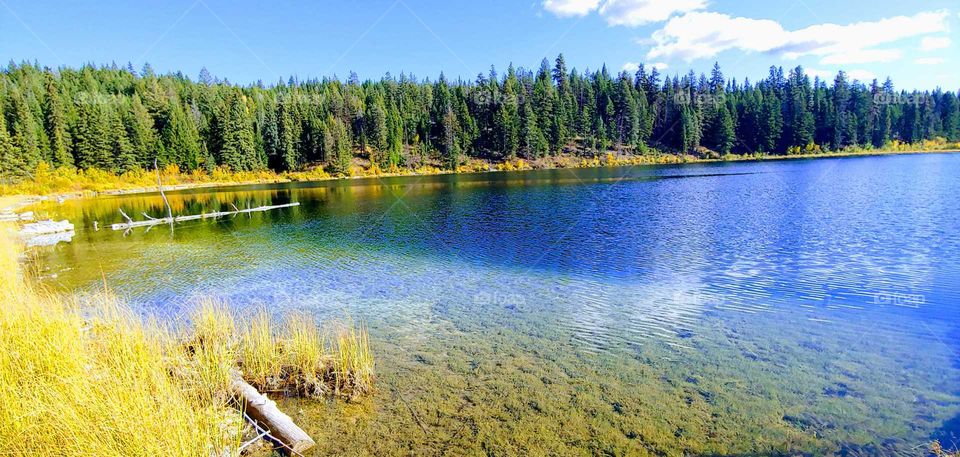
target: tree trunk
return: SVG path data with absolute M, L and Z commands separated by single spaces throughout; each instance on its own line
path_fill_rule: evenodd
M 300 454 L 315 446 L 315 442 L 300 428 L 294 423 L 292 419 L 277 408 L 276 403 L 257 391 L 254 387 L 242 380 L 238 373 L 234 373 L 231 382 L 231 392 L 243 401 L 244 411 L 249 417 L 258 422 L 260 426 L 268 430 L 271 436 L 278 440 L 295 453 Z

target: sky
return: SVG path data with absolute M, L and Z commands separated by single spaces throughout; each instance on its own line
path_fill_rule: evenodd
M 831 78 L 838 69 L 861 81 L 891 77 L 897 88 L 958 90 L 960 83 L 960 3 L 955 0 L 906 1 L 902 0 L 739 0 L 539 0 L 464 2 L 408 0 L 276 2 L 185 0 L 132 2 L 112 0 L 70 1 L 0 0 L 0 56 L 19 62 L 26 60 L 52 67 L 131 62 L 138 71 L 147 61 L 159 73 L 180 71 L 195 79 L 203 67 L 216 77 L 240 84 L 337 76 L 344 80 L 352 70 L 362 79 L 378 79 L 388 72 L 434 79 L 442 72 L 450 79 L 471 79 L 495 66 L 501 75 L 512 61 L 517 67 L 538 68 L 541 60 L 564 54 L 568 67 L 595 70 L 606 63 L 611 72 L 634 71 L 639 63 L 666 73 L 707 72 L 718 61 L 727 77 L 758 79 L 766 75 L 771 64 L 789 69 L 801 64 L 808 74 Z

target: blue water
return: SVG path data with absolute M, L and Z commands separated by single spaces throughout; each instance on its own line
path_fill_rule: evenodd
M 405 424 L 410 398 L 419 396 L 437 418 L 456 416 L 443 390 L 464 383 L 475 386 L 477 397 L 508 404 L 494 383 L 456 368 L 465 359 L 475 368 L 488 363 L 522 395 L 552 393 L 534 408 L 462 436 L 459 425 L 438 420 L 425 426 L 461 447 L 513 441 L 503 452 L 598 453 L 596 443 L 610 444 L 613 453 L 699 454 L 801 452 L 858 455 L 921 455 L 930 439 L 953 440 L 960 406 L 960 348 L 956 337 L 960 314 L 960 155 L 934 154 L 719 164 L 537 171 L 339 181 L 178 192 L 170 196 L 180 213 L 298 200 L 297 208 L 216 221 L 201 221 L 128 233 L 92 230 L 92 225 L 119 222 L 118 205 L 131 214 L 163 212 L 156 195 L 95 199 L 48 208 L 82 225 L 77 238 L 44 253 L 52 284 L 79 291 L 105 281 L 145 312 L 176 317 L 184 315 L 195 297 L 217 295 L 241 310 L 265 307 L 280 315 L 291 310 L 309 311 L 322 320 L 348 317 L 369 324 L 384 388 L 371 423 Z M 436 442 L 388 433 L 368 423 L 365 438 L 351 435 L 368 452 L 396 449 L 436 450 Z M 524 380 L 527 370 L 548 372 L 569 362 L 585 373 L 580 381 L 538 386 Z M 592 402 L 639 406 L 637 411 L 588 414 L 583 402 L 554 398 L 577 385 Z M 515 428 L 535 419 L 545 433 L 571 436 L 556 443 L 537 442 Z M 599 421 L 592 431 L 569 432 L 561 417 L 573 414 Z M 669 428 L 666 438 L 625 429 Z M 513 369 L 502 357 L 522 357 L 526 365 Z M 492 417 L 489 409 L 476 409 L 472 422 Z M 675 394 L 698 390 L 696 401 Z M 709 422 L 723 414 L 725 426 Z

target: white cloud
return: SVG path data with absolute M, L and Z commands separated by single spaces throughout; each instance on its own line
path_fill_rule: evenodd
M 927 57 L 925 58 L 918 58 L 915 60 L 915 64 L 922 65 L 938 65 L 944 63 L 946 59 L 934 57 Z
M 844 53 L 830 54 L 823 57 L 820 61 L 821 64 L 830 65 L 857 64 L 892 62 L 900 59 L 902 55 L 901 51 L 897 49 L 859 49 L 849 51 Z
M 811 78 L 819 77 L 820 79 L 829 83 L 835 79 L 837 72 L 828 70 L 809 68 L 804 68 L 804 73 Z M 876 78 L 875 73 L 861 69 L 855 69 L 853 70 L 845 71 L 848 81 L 857 80 L 864 82 L 871 81 Z
M 869 71 L 860 69 L 855 69 L 846 72 L 848 80 L 858 80 L 862 82 L 867 82 L 877 78 L 875 74 Z
M 635 73 L 639 69 L 640 63 L 636 62 L 626 62 L 621 68 L 622 71 L 626 71 L 630 73 Z M 663 62 L 657 62 L 650 65 L 650 67 L 659 71 L 667 69 L 669 65 Z
M 706 7 L 707 0 L 543 0 L 542 4 L 544 9 L 561 17 L 584 16 L 596 10 L 604 17 L 609 25 L 638 26 L 655 22 L 662 22 L 674 15 L 702 9 Z
M 578 16 L 583 16 L 598 8 L 600 4 L 600 0 L 544 0 L 543 5 L 544 9 L 561 17 Z
M 655 22 L 662 22 L 674 15 L 702 9 L 706 7 L 706 0 L 607 0 L 600 9 L 600 14 L 604 16 L 609 25 L 638 26 Z
M 831 71 L 827 70 L 822 70 L 806 67 L 804 70 L 805 74 L 811 78 L 815 78 L 818 77 L 822 80 L 826 80 L 828 81 L 834 79 L 835 73 Z
M 942 49 L 949 47 L 951 43 L 951 39 L 948 37 L 924 37 L 921 41 L 921 50 L 926 51 L 931 51 L 935 50 Z
M 655 44 L 647 54 L 647 58 L 679 58 L 687 61 L 711 57 L 728 50 L 769 53 L 788 59 L 795 59 L 802 56 L 818 56 L 823 65 L 859 64 L 874 62 L 888 62 L 899 59 L 902 55 L 901 50 L 879 47 L 891 44 L 902 39 L 942 32 L 947 29 L 948 11 L 929 11 L 910 16 L 899 16 L 871 22 L 862 22 L 845 25 L 820 24 L 793 31 L 785 30 L 780 23 L 770 20 L 735 17 L 715 12 L 693 12 L 672 18 L 652 36 Z

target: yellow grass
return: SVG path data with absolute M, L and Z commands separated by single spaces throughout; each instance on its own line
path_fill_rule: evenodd
M 178 380 L 171 376 L 166 358 L 174 355 L 168 334 L 133 317 L 108 294 L 96 295 L 80 310 L 79 304 L 37 289 L 20 274 L 17 261 L 19 249 L 8 234 L 0 234 L 0 382 L 0 455 L 57 455 L 72 456 L 113 455 L 152 456 L 159 455 L 186 456 L 209 455 L 237 445 L 241 423 L 236 418 L 236 414 L 184 389 Z
M 268 386 L 281 375 L 281 365 L 279 348 L 272 332 L 271 318 L 265 311 L 261 310 L 251 320 L 247 328 L 243 331 L 240 355 L 240 363 L 244 378 L 256 386 Z
M 536 168 L 571 168 L 684 163 L 723 160 L 746 160 L 881 154 L 885 153 L 953 151 L 960 150 L 960 142 L 950 142 L 940 137 L 915 143 L 904 143 L 894 140 L 879 148 L 852 147 L 839 151 L 827 151 L 815 144 L 791 148 L 786 155 L 750 154 L 721 154 L 713 152 L 699 155 L 662 153 L 652 149 L 640 152 L 629 147 L 616 151 L 606 151 L 591 157 L 563 154 L 528 162 L 522 159 L 494 162 L 473 158 L 468 159 L 454 170 L 423 164 L 414 168 L 398 167 L 382 170 L 375 164 L 356 158 L 347 172 L 335 175 L 327 172 L 321 167 L 280 173 L 269 170 L 235 172 L 221 166 L 210 172 L 204 170 L 182 171 L 175 165 L 169 165 L 160 171 L 165 188 L 176 188 L 298 181 L 313 181 L 340 178 L 379 176 L 424 175 L 454 172 L 463 173 L 496 170 L 506 171 Z M 0 195 L 38 195 L 69 194 L 111 191 L 152 191 L 156 189 L 156 175 L 154 171 L 137 169 L 119 175 L 98 169 L 79 170 L 67 167 L 55 169 L 42 162 L 27 180 L 11 184 L 0 184 Z
M 268 313 L 261 310 L 244 327 L 239 344 L 239 365 L 245 380 L 261 390 L 293 392 L 314 397 L 320 397 L 330 394 L 350 398 L 369 392 L 374 381 L 374 365 L 366 330 L 360 327 L 336 325 L 324 333 L 308 316 L 301 314 L 290 314 L 278 332 Z
M 13 455 L 113 456 L 204 456 L 236 453 L 242 438 L 243 423 L 228 394 L 229 375 L 239 367 L 260 379 L 285 373 L 310 382 L 311 396 L 334 391 L 344 396 L 367 392 L 373 379 L 373 363 L 365 331 L 352 329 L 339 335 L 328 353 L 321 332 L 313 322 L 301 316 L 289 318 L 282 338 L 272 334 L 270 317 L 263 311 L 246 325 L 239 325 L 224 304 L 205 300 L 191 316 L 191 330 L 184 339 L 185 329 L 174 332 L 152 321 L 144 322 L 107 291 L 83 297 L 83 301 L 52 294 L 33 284 L 20 266 L 21 246 L 15 242 L 9 225 L 0 224 L 0 456 Z M 333 387 L 327 384 L 331 377 L 339 380 Z
M 335 389 L 351 389 L 350 395 L 364 393 L 372 387 L 373 377 L 373 359 L 370 351 L 368 338 L 366 330 L 362 327 L 358 330 L 353 325 L 336 333 L 335 340 L 333 364 L 333 370 L 335 377 Z
M 321 380 L 317 377 L 317 373 L 322 373 L 325 368 L 324 361 L 324 338 L 316 325 L 309 317 L 302 314 L 291 314 L 286 321 L 286 328 L 288 336 L 285 346 L 287 353 L 287 363 L 303 374 L 303 379 L 299 380 L 301 385 L 296 387 L 302 391 L 307 391 L 313 386 L 321 386 Z
M 225 393 L 229 390 L 230 375 L 236 364 L 237 357 L 235 339 L 236 325 L 233 317 L 224 304 L 210 300 L 203 300 L 191 316 L 193 324 L 193 333 L 189 345 L 179 347 L 187 357 L 181 357 L 173 360 L 189 360 L 190 366 L 179 366 L 178 377 L 194 394 L 215 404 L 221 404 L 227 401 Z

